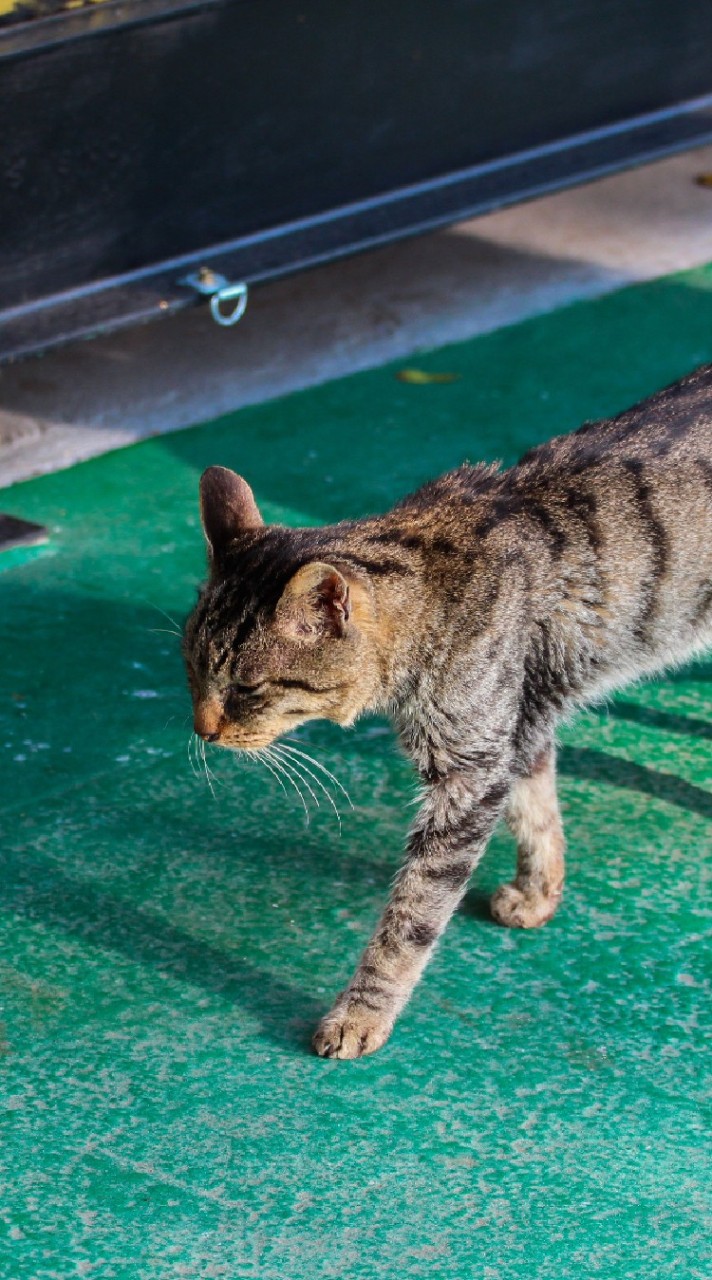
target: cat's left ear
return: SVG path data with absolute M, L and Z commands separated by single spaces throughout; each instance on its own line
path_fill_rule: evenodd
M 262 527 L 264 523 L 249 485 L 244 479 L 229 469 L 213 465 L 203 473 L 200 482 L 200 506 L 201 518 L 213 562 L 219 562 L 229 545 L 238 535 L 247 530 Z
M 312 562 L 299 569 L 287 583 L 277 607 L 277 619 L 287 632 L 298 639 L 315 640 L 326 634 L 341 636 L 345 634 L 351 614 L 351 602 L 349 585 L 346 579 L 334 566 L 321 562 Z

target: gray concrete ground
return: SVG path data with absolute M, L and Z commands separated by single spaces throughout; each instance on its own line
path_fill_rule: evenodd
M 467 222 L 445 231 L 408 241 L 255 289 L 244 320 L 233 330 L 218 329 L 204 307 L 149 325 L 77 343 L 0 368 L 0 486 L 66 465 L 148 435 L 177 429 L 241 406 L 495 328 L 565 303 L 712 260 L 712 191 L 695 184 L 697 174 L 712 170 L 712 146 Z

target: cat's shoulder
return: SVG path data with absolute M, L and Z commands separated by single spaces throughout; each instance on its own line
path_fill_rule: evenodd
M 444 504 L 448 505 L 454 501 L 467 503 L 494 492 L 500 487 L 505 473 L 501 471 L 499 463 L 487 464 L 482 463 L 474 465 L 465 463 L 455 469 L 447 472 L 428 482 L 396 504 L 393 511 L 404 515 L 422 513 Z

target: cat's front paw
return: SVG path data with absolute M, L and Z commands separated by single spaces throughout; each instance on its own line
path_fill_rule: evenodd
M 375 1052 L 388 1040 L 393 1026 L 393 1019 L 386 1013 L 368 1008 L 355 996 L 341 998 L 322 1020 L 313 1038 L 313 1046 L 318 1056 L 342 1059 L 352 1059 Z
M 561 889 L 546 895 L 539 890 L 531 888 L 522 889 L 515 882 L 501 886 L 492 896 L 490 903 L 491 914 L 496 921 L 504 926 L 520 928 L 535 928 L 541 926 L 553 917 L 561 899 Z

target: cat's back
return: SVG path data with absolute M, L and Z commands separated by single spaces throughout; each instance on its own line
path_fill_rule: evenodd
M 603 626 L 600 633 L 620 663 L 642 670 L 646 661 L 651 670 L 695 652 L 710 642 L 712 617 L 712 366 L 706 366 L 612 419 L 587 424 L 530 452 L 508 474 L 509 488 L 521 511 L 521 528 L 526 538 L 533 513 L 542 512 L 540 544 L 549 550 L 547 561 L 575 618 L 585 616 L 578 602 L 592 599 Z
M 651 466 L 661 472 L 665 464 L 697 463 L 712 464 L 712 365 L 706 365 L 613 418 L 584 423 L 577 431 L 553 439 L 529 451 L 515 469 L 520 479 L 569 474 L 573 476 L 618 465 Z
M 712 573 L 712 365 L 707 365 L 611 419 L 586 424 L 568 436 L 558 437 L 530 452 L 508 473 L 509 483 L 524 510 L 537 502 L 550 511 L 571 531 L 584 517 L 588 542 L 594 544 L 599 558 L 611 566 L 625 562 L 630 566 L 653 555 L 675 587 L 684 579 Z
M 502 472 L 496 465 L 460 466 L 406 497 L 387 515 L 356 527 L 360 541 L 411 559 L 433 591 L 457 578 L 472 579 L 487 566 L 526 562 L 533 581 L 545 590 L 565 572 L 584 578 L 603 575 L 633 594 L 655 560 L 656 578 L 674 593 L 681 583 L 712 572 L 712 367 L 708 365 L 611 419 L 586 424 L 570 434 L 553 439 L 527 453 L 516 466 Z M 440 574 L 441 562 L 447 560 L 447 575 Z

